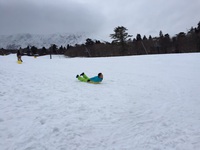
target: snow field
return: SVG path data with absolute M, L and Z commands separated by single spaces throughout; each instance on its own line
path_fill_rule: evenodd
M 66 58 L 63 56 L 54 56 L 50 61 L 49 56 L 45 56 L 36 58 L 26 56 L 22 56 L 23 64 L 16 64 L 16 55 L 0 56 L 0 141 L 0 149 L 5 150 L 82 150 L 131 150 L 135 149 L 140 150 L 198 150 L 200 146 L 200 92 L 200 53 L 194 53 L 191 54 L 155 55 L 120 57 L 94 58 Z M 90 78 L 100 72 L 104 73 L 104 81 L 100 84 L 89 84 L 80 82 L 74 77 L 84 71 Z

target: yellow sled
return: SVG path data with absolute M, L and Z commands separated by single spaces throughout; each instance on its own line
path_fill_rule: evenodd
M 22 61 L 18 60 L 17 62 L 18 64 L 22 64 Z

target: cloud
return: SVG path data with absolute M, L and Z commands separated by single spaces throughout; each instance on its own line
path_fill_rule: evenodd
M 27 33 L 42 33 L 73 32 L 86 32 L 99 39 L 109 39 L 109 34 L 112 34 L 115 27 L 119 26 L 123 26 L 127 28 L 129 33 L 134 37 L 138 34 L 149 36 L 149 35 L 158 36 L 161 29 L 164 34 L 168 33 L 172 36 L 180 32 L 185 32 L 192 27 L 196 27 L 199 21 L 200 8 L 199 10 L 200 0 L 175 0 L 150 0 L 98 0 L 27 0 L 0 0 L 0 18 L 1 22 L 0 27 L 0 34 Z
M 30 33 L 44 33 L 67 32 L 91 32 L 98 30 L 98 27 L 101 26 L 102 21 L 101 21 L 103 17 L 100 13 L 96 13 L 92 8 L 85 7 L 85 5 L 80 3 L 70 2 L 61 4 L 53 3 L 35 3 L 31 1 L 23 1 L 15 2 L 17 1 L 10 3 L 1 3 L 0 10 L 0 18 L 1 22 L 0 33 L 19 33 L 23 32 Z

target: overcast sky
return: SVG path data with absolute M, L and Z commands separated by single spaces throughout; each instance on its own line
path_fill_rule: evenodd
M 113 33 L 114 28 L 118 26 L 123 26 L 128 29 L 128 33 L 134 37 L 138 34 L 149 36 L 149 35 L 158 36 L 160 29 L 164 34 L 168 33 L 171 37 L 180 32 L 187 32 L 192 26 L 197 28 L 197 25 L 200 20 L 200 0 L 0 0 L 0 35 L 4 35 L 20 33 L 46 34 L 53 33 L 68 33 L 85 32 L 90 34 L 97 39 L 110 39 L 109 35 Z

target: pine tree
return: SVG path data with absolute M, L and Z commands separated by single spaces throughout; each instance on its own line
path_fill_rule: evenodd
M 122 26 L 119 26 L 115 28 L 114 31 L 115 33 L 114 34 L 110 34 L 110 37 L 115 40 L 112 41 L 112 43 L 119 43 L 119 46 L 120 44 L 122 49 L 121 52 L 123 55 L 126 54 L 127 46 L 127 42 L 132 35 L 130 35 L 127 33 L 127 29 L 126 28 Z
M 129 37 L 133 37 L 130 35 L 128 35 L 127 31 L 126 33 L 127 29 L 126 28 L 122 26 L 119 26 L 115 28 L 114 31 L 115 33 L 114 34 L 110 34 L 110 37 L 115 40 L 113 40 L 114 43 L 118 42 L 121 43 L 125 43 Z
M 141 41 L 142 39 L 140 34 L 137 34 L 136 39 L 137 41 Z

